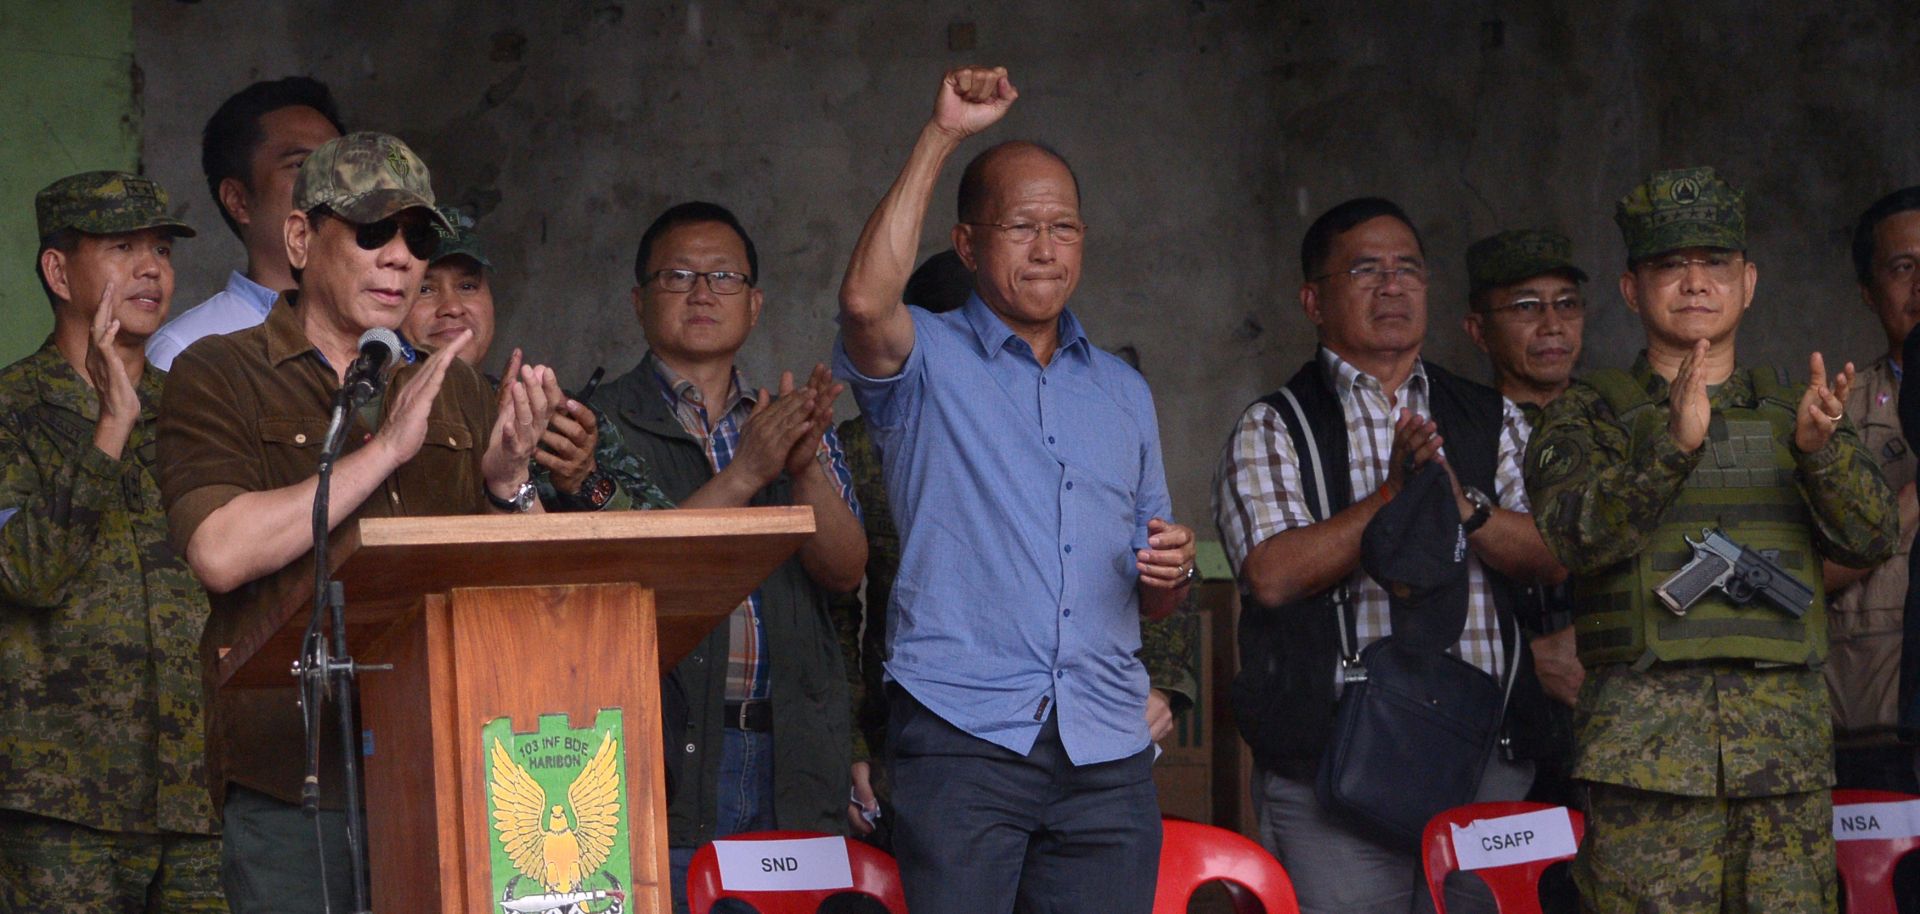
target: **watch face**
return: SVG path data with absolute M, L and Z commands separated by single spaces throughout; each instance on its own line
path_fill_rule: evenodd
M 596 472 L 583 489 L 582 493 L 591 505 L 597 508 L 605 506 L 614 494 L 615 484 L 611 478 Z

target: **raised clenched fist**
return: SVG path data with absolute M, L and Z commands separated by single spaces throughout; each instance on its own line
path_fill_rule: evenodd
M 1005 68 L 967 67 L 951 70 L 945 74 L 936 102 L 932 125 L 958 139 L 971 136 L 985 129 L 1003 117 L 1018 95 L 1009 79 Z

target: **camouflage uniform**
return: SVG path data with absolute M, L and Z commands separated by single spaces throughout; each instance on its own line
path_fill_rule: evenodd
M 1672 663 L 1606 664 L 1590 668 L 1577 708 L 1575 776 L 1591 782 L 1588 832 L 1574 871 L 1589 909 L 1605 914 L 1645 911 L 1832 911 L 1836 902 L 1829 799 L 1831 743 L 1826 688 L 1817 669 L 1729 659 Z M 1711 445 L 1683 454 L 1666 434 L 1634 443 L 1597 388 L 1579 380 L 1545 411 L 1530 443 L 1526 475 L 1537 527 L 1575 580 L 1599 576 L 1636 557 Z M 1843 422 L 1826 447 L 1812 455 L 1794 451 L 1795 483 L 1813 518 L 1813 539 L 1826 556 L 1850 565 L 1869 565 L 1891 554 L 1897 532 L 1892 497 L 1851 425 Z M 1738 195 L 1704 169 L 1660 173 L 1621 202 L 1619 219 L 1633 260 L 1693 245 L 1744 250 L 1744 213 Z M 1740 370 L 1709 393 L 1719 427 L 1723 410 L 1756 405 L 1757 395 L 1751 374 Z M 1629 372 L 1665 416 L 1668 385 L 1642 356 Z M 1582 624 L 1579 636 L 1586 654 L 1588 629 Z
M 863 417 L 856 417 L 840 424 L 838 432 L 861 507 L 869 549 L 865 585 L 866 603 L 863 609 L 860 589 L 833 597 L 832 604 L 852 697 L 854 728 L 854 759 L 858 761 L 883 756 L 887 719 L 887 702 L 882 683 L 888 605 L 900 559 L 900 537 L 887 501 L 879 460 Z M 1141 622 L 1141 647 L 1138 655 L 1149 673 L 1151 687 L 1165 692 L 1175 714 L 1193 706 L 1199 689 L 1192 668 L 1197 617 L 1178 612 L 1168 618 Z
M 207 782 L 204 683 L 198 647 L 209 612 L 206 594 L 169 543 L 154 470 L 156 409 L 165 375 L 149 368 L 135 386 L 142 410 L 117 461 L 92 445 L 100 405 L 94 391 L 49 339 L 37 352 L 0 371 L 0 910 L 123 910 L 145 906 L 150 886 L 185 910 L 226 910 L 217 882 L 219 839 Z M 166 214 L 166 192 L 147 179 L 105 171 L 69 177 L 42 191 L 36 202 L 42 238 L 64 229 L 107 235 L 160 226 L 188 235 L 192 231 Z
M 532 477 L 543 503 L 551 510 L 651 510 L 672 508 L 675 504 L 659 487 L 647 462 L 627 449 L 617 425 L 598 409 L 593 408 L 599 431 L 594 456 L 596 469 L 611 478 L 615 484 L 611 498 L 598 508 L 583 508 L 558 492 L 547 469 L 536 463 L 532 465 Z M 590 487 L 593 481 L 589 479 L 582 488 Z

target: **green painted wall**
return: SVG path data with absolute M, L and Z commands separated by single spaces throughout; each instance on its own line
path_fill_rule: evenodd
M 51 313 L 32 268 L 37 239 L 33 213 L 33 193 L 59 177 L 91 169 L 136 169 L 138 161 L 138 114 L 135 102 L 131 0 L 0 0 L 0 364 L 8 364 L 36 349 L 52 328 Z

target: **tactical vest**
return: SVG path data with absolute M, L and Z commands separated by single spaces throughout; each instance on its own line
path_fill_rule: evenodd
M 1751 380 L 1756 405 L 1713 410 L 1704 454 L 1638 554 L 1595 575 L 1578 579 L 1573 586 L 1578 653 L 1583 665 L 1738 659 L 1797 665 L 1816 665 L 1825 658 L 1828 641 L 1820 560 L 1812 541 L 1812 518 L 1796 483 L 1796 466 L 1791 447 L 1798 401 L 1780 376 L 1744 369 Z M 1799 620 L 1763 604 L 1735 605 L 1717 588 L 1695 603 L 1685 616 L 1677 616 L 1660 602 L 1653 590 L 1694 557 L 1685 538 L 1701 539 L 1703 529 L 1718 526 L 1740 545 L 1771 555 L 1788 573 L 1814 589 L 1813 605 Z M 1586 378 L 1629 431 L 1631 453 L 1642 454 L 1667 432 L 1668 415 L 1630 373 L 1605 369 Z

